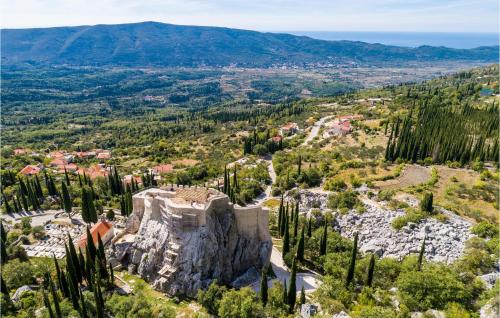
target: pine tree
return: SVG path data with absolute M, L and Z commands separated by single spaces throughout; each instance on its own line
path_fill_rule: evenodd
M 262 270 L 261 278 L 260 295 L 260 299 L 264 307 L 266 306 L 268 298 L 268 291 L 267 272 L 267 266 L 264 266 Z
M 345 286 L 347 289 L 352 282 L 354 278 L 355 265 L 357 254 L 358 234 L 357 232 L 354 237 L 354 242 L 351 255 L 351 258 L 348 271 L 346 278 Z
M 302 228 L 300 237 L 298 241 L 297 248 L 297 259 L 301 261 L 304 261 L 304 225 Z
M 368 287 L 372 287 L 373 278 L 375 265 L 375 258 L 373 253 L 370 258 L 370 261 L 367 274 L 367 280 L 366 284 Z
M 424 238 L 423 243 L 422 241 L 421 248 L 419 253 L 418 262 L 418 271 L 421 271 L 422 267 L 422 265 L 424 258 L 425 248 L 426 238 Z
M 71 199 L 67 186 L 65 182 L 62 182 L 61 188 L 62 190 L 62 198 L 64 209 L 68 214 L 69 217 L 71 217 L 72 205 Z
M 320 256 L 326 255 L 327 245 L 327 223 L 325 223 L 323 230 L 322 236 L 320 242 L 320 250 L 319 252 Z
M 290 278 L 290 283 L 288 292 L 287 303 L 290 307 L 289 308 L 291 314 L 294 310 L 296 302 L 296 273 L 297 269 L 296 260 L 294 258 L 292 266 L 292 270 Z
M 304 287 L 302 284 L 301 291 L 300 300 L 300 304 L 301 306 L 305 304 L 306 302 L 306 297 Z

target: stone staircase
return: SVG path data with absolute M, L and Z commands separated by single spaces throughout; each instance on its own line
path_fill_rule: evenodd
M 180 242 L 181 238 L 176 236 L 174 231 L 174 237 L 169 241 L 168 245 L 168 249 L 166 253 L 166 263 L 158 273 L 158 274 L 164 278 L 167 282 L 174 276 L 178 269 L 175 263 L 181 247 Z

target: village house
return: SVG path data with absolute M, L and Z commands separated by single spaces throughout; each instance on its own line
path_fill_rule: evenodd
M 90 151 L 86 152 L 77 152 L 75 153 L 76 157 L 82 158 L 85 159 L 92 158 L 96 156 L 96 152 L 94 151 Z
M 278 136 L 271 137 L 270 140 L 274 142 L 274 143 L 278 143 L 282 141 L 282 136 L 280 135 L 276 135 Z
M 43 169 L 41 165 L 26 165 L 20 172 L 20 173 L 26 176 L 36 175 L 39 174 L 42 169 Z
M 111 158 L 111 152 L 108 150 L 103 150 L 105 151 L 101 151 L 97 153 L 97 159 L 104 160 L 112 159 Z
M 163 165 L 159 165 L 152 168 L 152 171 L 154 175 L 158 175 L 166 173 L 169 173 L 173 171 L 173 165 L 171 164 L 161 164 Z
M 298 124 L 290 122 L 280 128 L 280 135 L 283 136 L 289 136 L 294 134 L 298 132 L 299 130 Z
M 14 149 L 14 155 L 21 155 L 26 154 L 28 150 L 26 149 L 21 148 L 18 148 Z
M 105 164 L 98 164 L 85 168 L 78 168 L 77 173 L 81 175 L 85 174 L 87 176 L 92 180 L 99 177 L 107 177 L 109 174 L 109 170 L 106 166 Z
M 122 178 L 122 182 L 126 185 L 128 185 L 132 183 L 132 179 L 133 181 L 135 178 L 135 182 L 139 185 L 141 185 L 143 184 L 142 179 L 140 176 L 126 175 Z
M 91 236 L 93 241 L 96 246 L 98 245 L 98 236 L 100 236 L 103 243 L 105 245 L 114 238 L 114 233 L 113 224 L 105 220 L 101 220 L 93 225 L 90 231 Z M 80 237 L 80 238 L 76 246 L 82 250 L 86 247 L 88 240 L 86 233 Z

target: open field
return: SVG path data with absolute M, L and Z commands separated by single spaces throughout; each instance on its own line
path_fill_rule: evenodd
M 426 182 L 430 177 L 430 168 L 421 166 L 414 165 L 406 166 L 400 176 L 394 179 L 383 181 L 379 181 L 375 182 L 375 186 L 383 190 L 392 190 L 403 189 L 412 186 L 418 185 Z

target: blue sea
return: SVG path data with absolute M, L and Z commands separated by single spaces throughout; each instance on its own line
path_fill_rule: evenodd
M 327 40 L 341 40 L 360 41 L 370 43 L 376 43 L 399 46 L 412 47 L 416 47 L 424 45 L 435 46 L 442 46 L 452 48 L 467 49 L 482 46 L 486 46 L 499 45 L 499 33 L 444 33 L 438 32 L 434 33 L 420 32 L 374 32 L 352 31 L 288 31 L 287 33 L 298 35 L 303 35 L 318 39 Z

